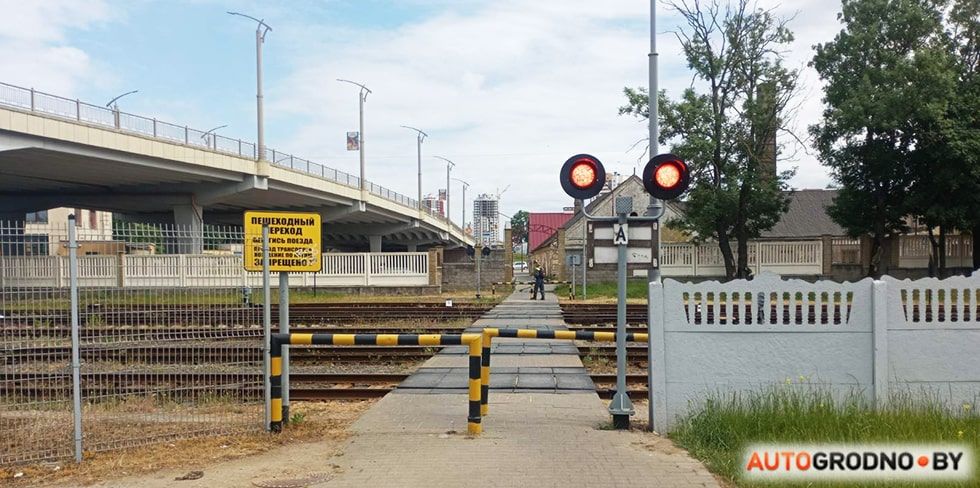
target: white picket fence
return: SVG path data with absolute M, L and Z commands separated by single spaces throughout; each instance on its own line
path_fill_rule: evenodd
M 748 263 L 754 274 L 769 272 L 782 275 L 821 275 L 823 271 L 823 241 L 788 241 L 750 242 L 748 248 Z M 691 243 L 664 243 L 661 247 L 661 258 L 660 265 L 663 276 L 725 276 L 725 269 L 723 257 L 716 243 L 707 243 L 699 245 Z
M 120 287 L 143 288 L 166 287 L 213 287 L 262 286 L 262 273 L 245 272 L 240 255 L 188 255 L 184 254 L 164 255 L 119 255 L 78 256 L 79 287 Z M 289 273 L 289 285 L 303 287 L 395 286 L 402 287 L 429 285 L 429 256 L 425 251 L 402 253 L 323 253 L 323 269 L 317 273 Z M 69 284 L 69 265 L 67 256 L 0 256 L 0 288 L 66 288 Z M 274 285 L 278 283 L 278 273 L 272 273 Z
M 929 278 L 912 281 L 886 277 L 877 282 L 868 278 L 854 283 L 810 282 L 765 274 L 748 281 L 685 283 L 669 280 L 650 284 L 649 318 L 654 424 L 659 431 L 669 431 L 673 424 L 712 396 L 764 389 L 776 385 L 787 388 L 816 388 L 839 395 L 858 394 L 877 405 L 886 407 L 894 395 L 913 395 L 941 402 L 952 411 L 962 413 L 980 408 L 980 277 Z

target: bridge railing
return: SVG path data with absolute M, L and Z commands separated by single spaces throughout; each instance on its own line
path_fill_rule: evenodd
M 0 82 L 0 105 L 117 130 L 174 143 L 252 159 L 257 158 L 258 151 L 255 143 L 228 137 L 158 120 L 80 101 Z M 360 177 L 266 147 L 264 158 L 277 166 L 291 169 L 353 188 L 360 188 Z M 369 193 L 412 209 L 418 209 L 420 204 L 417 200 L 370 182 L 364 182 Z M 460 227 L 452 225 L 457 231 L 462 232 Z

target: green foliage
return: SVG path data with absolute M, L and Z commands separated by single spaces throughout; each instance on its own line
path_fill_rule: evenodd
M 948 229 L 975 226 L 980 214 L 980 173 L 977 156 L 980 150 L 980 91 L 977 78 L 980 31 L 977 20 L 980 8 L 975 0 L 955 0 L 946 19 L 947 0 L 846 0 L 839 15 L 843 28 L 831 42 L 817 45 L 812 64 L 826 83 L 823 122 L 810 128 L 818 151 L 841 189 L 828 214 L 853 236 L 870 235 L 872 239 L 872 261 L 867 274 L 879 276 L 882 241 L 906 230 L 906 216 L 919 217 L 930 229 L 938 227 L 941 241 Z M 942 265 L 941 243 L 933 242 Z
M 712 471 L 733 481 L 739 486 L 756 486 L 739 478 L 744 447 L 756 443 L 951 443 L 972 445 L 975 452 L 980 447 L 980 418 L 971 406 L 955 413 L 945 410 L 937 401 L 909 394 L 893 398 L 888 408 L 877 410 L 857 394 L 838 399 L 810 384 L 792 384 L 744 394 L 711 395 L 700 408 L 681 421 L 670 436 Z M 838 486 L 858 486 L 853 483 Z M 795 379 L 789 379 L 788 383 L 796 383 Z
M 113 233 L 113 239 L 130 243 L 147 243 L 155 245 L 155 253 L 164 253 L 166 241 L 160 226 L 153 224 L 130 222 L 114 219 L 112 223 Z
M 523 209 L 514 214 L 510 221 L 512 232 L 512 241 L 515 246 L 528 241 L 528 225 L 529 213 Z
M 692 190 L 688 193 L 686 213 L 680 220 L 667 223 L 685 231 L 696 240 L 716 239 L 725 261 L 727 277 L 745 277 L 748 272 L 747 242 L 775 225 L 788 207 L 788 199 L 784 191 L 793 171 L 776 173 L 775 162 L 780 149 L 775 142 L 776 133 L 783 130 L 790 115 L 789 104 L 796 90 L 797 72 L 784 67 L 780 48 L 794 39 L 784 20 L 774 17 L 771 11 L 753 8 L 748 0 L 737 0 L 724 6 L 681 3 L 669 4 L 685 21 L 686 25 L 677 34 L 695 78 L 706 88 L 703 93 L 689 87 L 676 102 L 668 99 L 665 92 L 658 94 L 661 144 L 670 144 L 671 151 L 689 162 L 692 169 Z M 644 89 L 625 88 L 627 103 L 618 113 L 643 118 L 649 117 L 649 95 Z M 731 240 L 737 241 L 737 249 L 732 249 Z

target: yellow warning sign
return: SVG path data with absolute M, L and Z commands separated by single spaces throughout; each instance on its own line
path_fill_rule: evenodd
M 319 272 L 322 266 L 321 235 L 321 216 L 315 213 L 261 211 L 246 211 L 244 221 L 245 240 L 244 253 L 244 268 L 249 271 L 263 271 L 262 236 L 263 225 L 269 224 L 269 269 L 274 272 Z

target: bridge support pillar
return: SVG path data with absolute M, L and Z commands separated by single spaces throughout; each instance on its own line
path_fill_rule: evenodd
M 174 222 L 178 230 L 178 240 L 177 238 L 178 252 L 181 254 L 201 254 L 203 251 L 203 208 L 195 203 L 191 203 L 186 205 L 177 205 L 173 207 Z
M 374 253 L 382 251 L 382 235 L 369 235 L 369 240 L 370 252 Z

